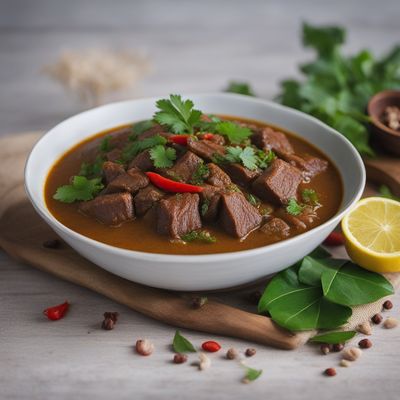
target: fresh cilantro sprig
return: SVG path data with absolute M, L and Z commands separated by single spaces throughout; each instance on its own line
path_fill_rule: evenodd
M 78 174 L 79 176 L 83 176 L 89 178 L 93 178 L 101 176 L 103 163 L 106 161 L 105 153 L 106 153 L 112 150 L 111 139 L 113 138 L 110 136 L 106 136 L 101 140 L 99 147 L 99 153 L 95 159 L 93 163 L 83 162 L 81 165 L 80 170 Z
M 149 137 L 142 140 L 135 140 L 127 145 L 123 150 L 121 158 L 121 161 L 125 163 L 131 160 L 138 154 L 143 151 L 159 145 L 165 145 L 167 142 L 166 138 L 160 135 L 154 135 L 156 136 Z
M 55 199 L 61 202 L 68 203 L 72 203 L 76 201 L 85 201 L 93 199 L 103 188 L 104 186 L 101 182 L 101 178 L 88 179 L 83 176 L 73 176 L 71 184 L 59 187 L 53 197 Z
M 290 198 L 286 207 L 286 212 L 290 214 L 291 215 L 296 216 L 300 215 L 303 211 L 305 206 L 298 203 L 296 199 L 295 198 Z
M 214 243 L 216 242 L 216 238 L 209 233 L 208 231 L 203 230 L 201 231 L 193 231 L 181 236 L 181 239 L 186 242 L 200 241 L 203 242 L 210 243 Z
M 345 43 L 346 33 L 342 27 L 316 27 L 304 23 L 303 28 L 303 45 L 312 48 L 316 51 L 316 60 L 298 67 L 306 78 L 302 81 L 290 79 L 283 81 L 281 85 L 282 89 L 278 99 L 281 103 L 315 116 L 324 122 L 336 129 L 350 140 L 361 154 L 369 156 L 375 154 L 369 144 L 369 135 L 366 123 L 369 119 L 365 113 L 366 106 L 369 100 L 375 93 L 387 89 L 400 89 L 400 46 L 396 46 L 379 60 L 369 51 L 363 50 L 352 56 L 346 56 L 341 51 L 341 46 Z
M 155 124 L 153 120 L 144 120 L 134 124 L 132 128 L 132 135 L 130 136 L 130 140 L 135 139 L 136 139 L 137 136 L 147 131 L 153 127 L 154 127 Z
M 251 136 L 252 132 L 249 128 L 241 126 L 231 121 L 223 121 L 216 124 L 215 128 L 216 132 L 227 137 L 230 143 L 235 144 L 240 144 Z
M 150 158 L 152 159 L 153 163 L 156 168 L 169 168 L 173 166 L 174 159 L 175 161 L 176 159 L 176 152 L 174 148 L 163 146 L 165 145 L 158 145 L 150 149 Z
M 160 124 L 167 126 L 176 134 L 183 134 L 185 133 L 192 134 L 194 130 L 194 126 L 199 122 L 202 114 L 201 111 L 194 109 L 194 105 L 192 101 L 188 99 L 183 101 L 180 95 L 175 95 L 171 94 L 169 99 L 162 99 L 157 101 L 156 105 L 159 110 L 154 114 L 153 119 Z

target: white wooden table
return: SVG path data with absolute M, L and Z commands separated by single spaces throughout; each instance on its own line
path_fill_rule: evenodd
M 125 97 L 204 91 L 218 91 L 231 79 L 250 81 L 260 96 L 270 98 L 277 92 L 279 79 L 296 74 L 296 64 L 310 56 L 301 49 L 298 33 L 302 19 L 317 23 L 339 22 L 349 28 L 348 52 L 367 45 L 379 55 L 400 39 L 400 8 L 397 1 L 343 1 L 328 2 L 314 0 L 286 1 L 106 1 L 0 0 L 0 134 L 47 128 L 80 110 L 75 101 L 65 96 L 58 86 L 39 73 L 41 66 L 53 60 L 62 49 L 100 47 L 144 49 L 149 55 L 155 68 L 135 93 L 124 94 Z M 337 366 L 339 355 L 321 356 L 315 347 L 306 346 L 297 351 L 287 352 L 257 346 L 257 355 L 248 361 L 250 366 L 264 369 L 263 376 L 251 385 L 240 384 L 243 372 L 235 362 L 224 360 L 221 352 L 212 356 L 212 368 L 202 373 L 189 364 L 171 365 L 172 354 L 169 348 L 175 329 L 148 319 L 89 291 L 64 282 L 12 260 L 0 251 L 0 399 L 157 399 L 161 398 L 192 399 L 294 398 L 303 399 L 325 398 L 382 399 L 399 399 L 400 330 L 374 329 L 372 349 L 365 351 L 362 359 L 349 369 L 339 368 L 337 377 L 327 378 L 320 374 L 326 367 Z M 74 303 L 67 318 L 55 323 L 48 322 L 41 314 L 42 309 L 66 300 Z M 156 344 L 156 352 L 149 358 L 138 357 L 132 349 L 136 339 L 146 337 Z M 104 311 L 119 311 L 122 316 L 114 331 L 104 331 L 98 328 Z M 250 343 L 224 338 L 213 338 L 221 341 L 225 349 L 231 346 L 244 350 Z M 202 333 L 184 332 L 196 345 L 211 337 Z M 394 311 L 387 314 L 399 317 L 400 296 L 396 295 Z

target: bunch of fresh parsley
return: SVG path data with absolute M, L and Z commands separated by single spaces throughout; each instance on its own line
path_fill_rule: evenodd
M 303 46 L 314 49 L 316 53 L 316 59 L 309 63 L 300 65 L 300 70 L 306 78 L 302 81 L 291 79 L 281 82 L 282 90 L 277 99 L 283 104 L 298 109 L 314 116 L 336 129 L 349 139 L 362 155 L 372 156 L 374 153 L 369 144 L 369 135 L 367 127 L 368 118 L 365 113 L 366 107 L 369 100 L 375 93 L 387 89 L 400 89 L 400 46 L 396 46 L 386 55 L 378 60 L 369 50 L 363 50 L 352 56 L 347 56 L 342 53 L 341 46 L 345 42 L 346 32 L 342 27 L 316 27 L 304 23 L 303 28 Z

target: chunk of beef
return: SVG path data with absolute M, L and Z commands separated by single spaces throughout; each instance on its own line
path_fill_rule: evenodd
M 197 140 L 189 137 L 188 144 L 188 149 L 200 157 L 209 161 L 213 160 L 215 154 L 224 155 L 225 153 L 225 148 L 220 145 L 208 140 Z
M 318 217 L 315 209 L 310 206 L 306 206 L 303 210 L 301 214 L 295 216 L 290 214 L 285 211 L 287 210 L 281 209 L 277 210 L 277 215 L 285 221 L 298 232 L 302 232 L 309 228 Z
M 113 132 L 111 136 L 111 138 L 109 142 L 111 150 L 112 149 L 118 149 L 120 150 L 124 148 L 127 143 L 129 137 L 132 133 L 132 131 L 130 127 L 126 128 L 126 127 Z
M 100 222 L 106 225 L 117 226 L 128 220 L 132 220 L 135 217 L 131 193 L 120 193 L 101 195 L 90 201 L 80 203 L 79 209 L 82 213 L 95 218 Z
M 122 150 L 117 148 L 114 148 L 114 149 L 106 153 L 106 159 L 109 161 L 114 162 L 120 159 L 122 154 Z
M 292 166 L 283 160 L 275 159 L 269 168 L 264 171 L 262 175 L 257 178 L 252 184 L 252 188 L 256 195 L 265 200 L 277 204 L 288 204 L 289 199 L 293 198 L 297 199 L 297 195 L 298 187 L 303 178 L 300 170 Z
M 202 218 L 204 221 L 211 222 L 216 220 L 218 216 L 220 206 L 221 194 L 221 187 L 218 187 L 210 185 L 203 185 L 204 190 L 200 194 L 201 205 L 200 208 Z
M 286 222 L 279 218 L 274 217 L 264 224 L 260 229 L 260 231 L 261 231 L 267 235 L 273 241 L 278 241 L 285 238 L 289 236 L 290 232 L 290 228 L 288 224 Z
M 166 234 L 173 238 L 179 238 L 180 236 L 202 227 L 199 211 L 199 195 L 197 194 L 183 193 L 185 194 L 179 194 L 160 200 L 157 205 L 157 232 L 161 234 Z
M 207 166 L 209 170 L 209 176 L 208 176 L 206 181 L 211 185 L 219 187 L 224 187 L 228 186 L 232 183 L 230 177 L 219 167 L 217 165 L 213 163 L 208 163 Z
M 104 163 L 102 168 L 104 180 L 105 180 L 106 184 L 108 184 L 114 179 L 118 176 L 125 173 L 125 170 L 121 164 L 119 164 L 109 161 L 104 162 Z
M 149 184 L 148 186 L 144 188 L 139 190 L 138 194 L 134 198 L 134 202 L 136 215 L 140 216 L 144 215 L 147 211 L 153 207 L 155 203 L 156 203 L 164 197 L 165 193 L 160 190 L 153 185 Z
M 307 155 L 301 157 L 297 155 L 293 154 L 282 154 L 281 157 L 286 161 L 292 165 L 296 167 L 302 171 L 304 178 L 310 179 L 322 172 L 326 170 L 328 166 L 328 161 L 315 157 Z
M 136 156 L 130 163 L 128 167 L 128 169 L 135 168 L 137 168 L 145 172 L 153 170 L 154 168 L 153 162 L 150 156 L 149 150 L 146 150 L 142 152 L 136 155 Z
M 189 182 L 196 171 L 201 164 L 203 164 L 203 160 L 195 154 L 188 150 L 185 154 L 176 161 L 173 167 L 164 170 L 163 174 L 174 179 L 184 182 Z
M 235 192 L 233 193 L 225 193 L 221 195 L 221 210 L 220 217 L 221 223 L 226 232 L 233 236 L 240 238 L 244 238 L 252 231 L 259 226 L 263 219 L 257 209 L 248 202 L 242 193 Z
M 247 186 L 256 178 L 261 175 L 261 171 L 259 169 L 251 170 L 245 167 L 238 163 L 227 163 L 222 165 L 224 170 L 225 170 L 232 180 L 235 183 L 242 186 Z
M 137 192 L 140 189 L 145 187 L 149 184 L 149 180 L 147 176 L 142 172 L 138 169 L 134 168 L 130 168 L 126 173 L 119 175 L 113 180 L 109 183 L 106 189 L 106 193 L 125 192 L 129 192 L 133 194 Z
M 254 145 L 262 149 L 267 151 L 271 150 L 275 152 L 279 155 L 284 154 L 282 153 L 291 154 L 294 152 L 293 148 L 285 134 L 281 132 L 274 130 L 270 127 L 266 127 L 255 131 L 251 136 L 251 140 Z

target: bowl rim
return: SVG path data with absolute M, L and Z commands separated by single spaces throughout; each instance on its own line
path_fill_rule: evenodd
M 372 112 L 372 105 L 376 102 L 380 100 L 385 98 L 398 97 L 400 102 L 400 90 L 387 89 L 389 90 L 384 90 L 379 92 L 372 96 L 368 102 L 367 109 L 368 114 L 371 119 L 371 123 L 377 127 L 380 131 L 384 131 L 384 133 L 388 134 L 400 140 L 400 131 L 396 131 L 382 123 L 378 117 L 376 113 Z
M 36 150 L 44 138 L 63 124 L 69 122 L 75 118 L 85 116 L 93 111 L 117 106 L 130 102 L 155 101 L 169 96 L 157 96 L 113 102 L 78 113 L 62 121 L 49 130 L 36 142 L 29 155 L 25 164 L 24 175 L 24 184 L 26 193 L 34 208 L 50 227 L 54 227 L 64 234 L 95 248 L 100 250 L 104 250 L 113 255 L 117 255 L 129 258 L 147 261 L 182 264 L 187 263 L 203 263 L 209 261 L 228 261 L 232 259 L 241 259 L 251 256 L 258 256 L 270 250 L 277 250 L 302 241 L 308 235 L 317 234 L 334 222 L 338 223 L 346 212 L 361 198 L 364 189 L 366 178 L 365 166 L 359 153 L 347 138 L 335 130 L 314 117 L 292 108 L 264 99 L 229 93 L 217 93 L 207 92 L 182 94 L 183 98 L 201 97 L 205 99 L 209 97 L 224 99 L 235 98 L 241 101 L 261 105 L 266 105 L 272 109 L 285 111 L 301 118 L 306 119 L 326 130 L 328 134 L 337 136 L 351 151 L 361 174 L 361 178 L 347 207 L 342 210 L 323 223 L 305 232 L 288 239 L 275 243 L 247 250 L 222 253 L 187 255 L 144 252 L 116 247 L 90 238 L 69 228 L 56 219 L 43 201 L 43 209 L 38 205 L 34 193 L 30 190 L 29 174 L 30 166 Z

